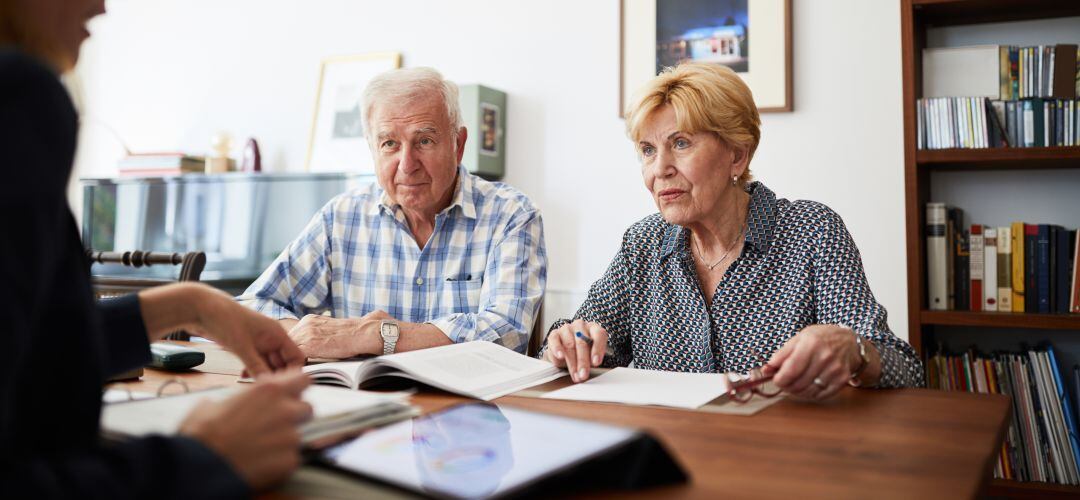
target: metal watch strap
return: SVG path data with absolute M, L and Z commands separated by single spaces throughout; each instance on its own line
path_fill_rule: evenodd
M 400 331 L 398 326 L 396 323 L 389 321 L 382 321 L 380 324 L 380 336 L 383 341 L 383 354 L 387 355 L 395 353 L 396 349 L 396 344 L 399 338 Z
M 866 346 L 862 337 L 857 333 L 853 332 L 858 349 L 858 353 L 860 358 L 860 362 L 857 368 L 852 373 L 849 380 L 849 384 L 856 387 L 860 386 L 862 382 L 859 377 L 866 369 L 869 364 L 869 361 L 866 350 Z

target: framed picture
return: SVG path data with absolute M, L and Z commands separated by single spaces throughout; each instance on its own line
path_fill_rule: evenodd
M 361 55 L 329 58 L 322 61 L 306 162 L 306 170 L 316 172 L 375 172 L 369 148 L 364 136 L 365 116 L 362 107 L 362 94 L 369 81 L 375 76 L 383 72 L 400 67 L 401 57 L 399 53 L 374 53 Z
M 749 86 L 760 112 L 783 112 L 792 111 L 791 0 L 620 0 L 621 38 L 620 117 L 634 92 L 664 68 L 688 60 L 705 61 L 728 66 L 737 72 Z
M 498 156 L 499 152 L 498 144 L 499 112 L 499 107 L 493 103 L 481 102 L 480 105 L 481 112 L 480 129 L 480 154 L 488 156 Z

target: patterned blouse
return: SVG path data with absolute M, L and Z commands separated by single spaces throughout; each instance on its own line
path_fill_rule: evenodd
M 886 310 L 875 299 L 866 280 L 859 252 L 839 215 L 819 202 L 779 199 L 764 185 L 755 181 L 746 188 L 751 197 L 748 213 L 746 239 L 741 255 L 731 264 L 718 285 L 711 306 L 706 306 L 689 249 L 689 230 L 666 222 L 658 213 L 645 218 L 627 229 L 620 249 L 604 275 L 594 283 L 575 317 L 601 324 L 609 333 L 609 352 L 603 366 L 628 366 L 632 361 L 637 368 L 690 372 L 747 372 L 761 364 L 754 351 L 767 358 L 804 327 L 815 324 L 844 324 L 874 344 L 881 354 L 882 372 L 879 387 L 910 387 L 923 385 L 923 366 L 912 347 L 889 331 Z M 552 330 L 570 321 L 563 319 L 553 324 Z

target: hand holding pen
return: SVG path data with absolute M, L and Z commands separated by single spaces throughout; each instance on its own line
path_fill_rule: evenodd
M 547 345 L 544 359 L 561 368 L 566 367 L 574 382 L 583 382 L 589 378 L 590 367 L 597 367 L 602 363 L 607 345 L 608 333 L 600 324 L 577 319 L 550 332 L 547 338 Z

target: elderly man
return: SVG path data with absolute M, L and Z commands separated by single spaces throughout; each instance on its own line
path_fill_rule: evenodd
M 546 280 L 546 258 L 540 214 L 525 195 L 504 184 L 488 182 L 468 173 L 460 164 L 468 134 L 460 115 L 457 87 L 431 68 L 393 69 L 375 78 L 364 91 L 365 133 L 375 161 L 378 183 L 333 198 L 261 276 L 237 300 L 280 321 L 308 357 L 341 358 L 364 354 L 386 354 L 474 340 L 492 341 L 523 353 L 539 308 Z

